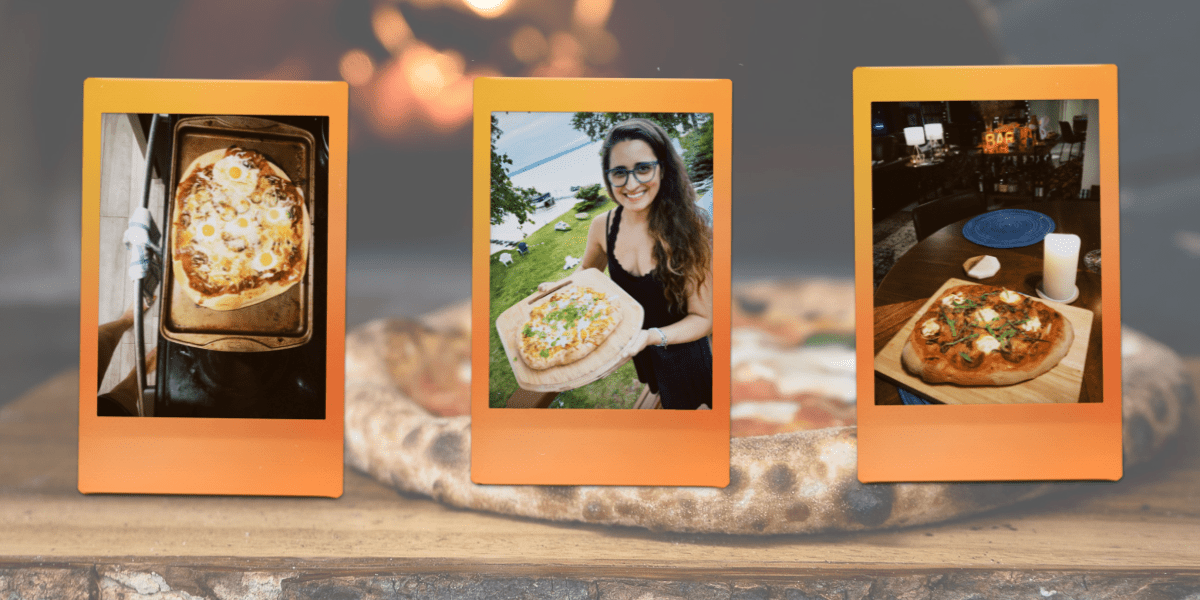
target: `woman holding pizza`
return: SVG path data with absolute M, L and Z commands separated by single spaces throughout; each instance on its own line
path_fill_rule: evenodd
M 591 222 L 586 248 L 578 269 L 608 269 L 611 279 L 642 305 L 645 317 L 641 328 L 624 356 L 633 358 L 639 379 L 658 395 L 665 409 L 693 409 L 712 404 L 712 353 L 709 341 L 713 322 L 712 291 L 712 232 L 696 203 L 696 196 L 684 165 L 665 130 L 651 120 L 629 119 L 611 129 L 602 147 L 602 169 L 607 192 L 620 206 Z M 546 290 L 554 284 L 542 284 L 539 289 Z

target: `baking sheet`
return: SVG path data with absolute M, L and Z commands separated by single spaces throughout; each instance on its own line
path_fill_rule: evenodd
M 314 243 L 310 243 L 305 276 L 299 283 L 280 295 L 254 305 L 230 311 L 218 311 L 196 305 L 184 293 L 169 264 L 164 265 L 163 292 L 165 310 L 161 314 L 160 331 L 165 338 L 182 344 L 214 350 L 251 352 L 295 347 L 308 342 L 312 336 Z M 303 193 L 313 229 L 317 228 L 313 189 L 315 173 L 314 140 L 309 132 L 289 125 L 261 118 L 233 116 L 212 116 L 181 119 L 174 129 L 171 179 L 168 188 L 170 194 L 165 222 L 168 230 L 166 256 L 172 256 L 174 201 L 179 179 L 194 159 L 209 151 L 235 146 L 259 152 L 281 168 Z

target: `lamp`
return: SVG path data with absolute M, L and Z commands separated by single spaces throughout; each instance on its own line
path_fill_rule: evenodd
M 944 133 L 942 123 L 929 123 L 924 125 L 924 133 L 927 140 L 935 147 L 935 152 L 939 157 L 941 154 L 942 147 L 944 144 Z
M 924 133 L 926 138 L 930 141 L 942 142 L 944 139 L 943 127 L 941 123 L 930 123 L 924 125 Z
M 923 158 L 920 147 L 926 143 L 925 131 L 923 127 L 919 126 L 907 127 L 904 130 L 906 145 L 912 146 L 916 149 L 918 158 Z

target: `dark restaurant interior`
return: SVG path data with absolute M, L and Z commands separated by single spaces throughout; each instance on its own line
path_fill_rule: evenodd
M 1095 119 L 1097 100 L 1007 100 L 1001 101 L 873 102 L 871 120 L 874 267 L 876 287 L 898 258 L 920 241 L 948 225 L 990 211 L 1014 207 L 1035 208 L 1038 204 L 1066 200 L 1094 203 L 1100 201 L 1099 168 Z

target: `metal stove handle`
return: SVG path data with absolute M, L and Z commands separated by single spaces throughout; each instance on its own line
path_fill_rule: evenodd
M 144 318 L 141 305 L 142 301 L 142 278 L 139 278 L 135 287 L 136 293 L 134 316 L 134 333 L 136 358 L 135 365 L 137 381 L 137 409 L 139 417 L 145 417 L 145 406 L 146 392 L 153 389 L 147 385 L 147 377 L 145 361 L 146 353 L 144 331 Z M 152 118 L 146 146 L 146 163 L 141 206 L 148 211 L 153 169 L 153 161 L 156 130 L 161 115 L 155 114 Z

